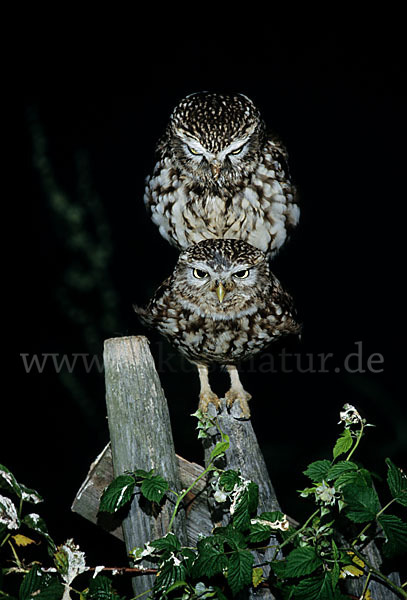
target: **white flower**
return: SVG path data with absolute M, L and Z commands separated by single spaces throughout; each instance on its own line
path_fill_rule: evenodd
M 362 423 L 363 419 L 355 407 L 349 404 L 345 404 L 342 411 L 340 413 L 340 420 L 339 425 L 341 422 L 345 422 L 345 424 L 351 424 Z
M 214 498 L 216 502 L 220 503 L 224 503 L 227 499 L 227 494 L 220 490 L 217 490 L 214 495 Z
M 315 493 L 318 499 L 327 504 L 334 504 L 336 499 L 335 495 L 336 491 L 334 487 L 329 487 L 324 480 L 322 484 L 315 489 Z

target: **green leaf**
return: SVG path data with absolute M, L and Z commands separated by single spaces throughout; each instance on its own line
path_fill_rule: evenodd
M 312 482 L 321 482 L 324 478 L 325 480 L 331 466 L 331 461 L 324 459 L 326 460 L 319 460 L 314 462 L 310 464 L 304 472 L 305 475 L 310 478 Z
M 228 492 L 232 491 L 235 485 L 239 484 L 240 480 L 241 480 L 240 476 L 236 471 L 232 470 L 227 470 L 220 475 L 219 480 L 219 485 L 224 491 Z
M 216 574 L 220 573 L 228 566 L 228 560 L 222 548 L 217 545 L 214 545 L 215 541 L 212 538 L 210 542 L 208 539 L 198 543 L 199 554 L 193 566 L 194 575 L 198 578 L 203 576 L 212 577 Z
M 338 600 L 343 597 L 341 593 L 334 591 L 329 573 L 317 577 L 313 577 L 301 580 L 299 584 L 295 586 L 293 596 L 297 600 L 305 599 L 306 600 Z
M 238 549 L 231 554 L 228 561 L 227 580 L 233 596 L 234 596 L 246 586 L 251 585 L 252 579 L 252 569 L 254 561 L 254 557 L 250 551 Z
M 38 514 L 34 513 L 30 513 L 23 518 L 22 522 L 26 525 L 32 530 L 35 531 L 45 538 L 50 549 L 53 553 L 56 549 L 55 543 L 49 534 L 48 529 L 45 522 Z
M 20 486 L 14 476 L 9 470 L 8 468 L 0 464 L 0 489 L 5 489 L 14 492 L 20 499 L 22 496 L 22 491 Z
M 216 542 L 222 543 L 226 542 L 230 547 L 234 549 L 239 548 L 243 549 L 246 548 L 246 543 L 245 536 L 237 529 L 232 525 L 228 525 L 225 527 L 219 527 L 215 528 L 213 537 Z
M 343 493 L 346 504 L 346 516 L 352 521 L 358 523 L 362 523 L 375 520 L 377 514 L 380 510 L 380 503 L 376 491 L 372 488 L 351 485 L 344 488 Z
M 210 456 L 210 461 L 211 463 L 214 459 L 222 454 L 224 454 L 229 447 L 230 443 L 229 442 L 229 437 L 225 434 L 223 437 L 225 438 L 224 441 L 218 442 L 213 449 Z
M 142 493 L 149 501 L 159 503 L 162 499 L 165 493 L 169 487 L 168 482 L 163 479 L 160 475 L 154 475 L 152 478 L 146 479 L 143 481 L 140 488 Z
M 371 487 L 371 477 L 369 472 L 365 469 L 361 469 L 357 471 L 352 471 L 344 472 L 340 475 L 339 475 L 335 481 L 335 488 L 339 491 L 349 485 L 363 487 Z
M 315 548 L 309 546 L 293 549 L 287 557 L 285 563 L 284 577 L 299 577 L 313 573 L 317 568 L 323 564 L 323 562 L 316 552 Z
M 111 580 L 107 577 L 103 575 L 99 575 L 94 578 L 92 578 L 89 584 L 89 588 L 86 594 L 86 600 L 120 600 L 120 598 L 116 591 L 113 589 L 113 585 Z
M 180 561 L 173 556 L 162 563 L 159 568 L 159 571 L 154 584 L 154 590 L 159 591 L 166 590 L 177 582 L 185 580 L 187 575 L 185 567 Z
M 116 478 L 113 481 L 105 490 L 102 495 L 99 508 L 99 512 L 115 513 L 132 499 L 135 485 L 135 478 L 131 475 L 121 475 Z
M 242 531 L 249 528 L 250 524 L 250 515 L 256 511 L 258 503 L 258 485 L 253 482 L 249 482 L 247 486 L 240 494 L 237 498 L 233 513 L 233 525 L 238 529 Z
M 56 579 L 56 577 L 50 574 L 41 572 L 40 567 L 35 564 L 25 576 L 20 587 L 19 594 L 19 600 L 32 600 L 33 598 L 41 600 L 60 600 L 64 592 L 64 585 Z
M 333 452 L 333 458 L 336 459 L 340 455 L 347 452 L 352 447 L 353 443 L 353 439 L 351 433 L 349 429 L 345 429 L 341 435 L 338 439 L 334 447 Z
M 333 465 L 328 471 L 325 480 L 328 481 L 334 480 L 345 473 L 358 471 L 358 465 L 350 461 L 340 461 Z
M 181 545 L 178 539 L 174 534 L 170 532 L 165 536 L 154 541 L 150 542 L 150 547 L 151 546 L 160 550 L 167 550 L 171 552 L 177 552 L 181 549 Z
M 387 482 L 391 493 L 393 497 L 400 504 L 407 507 L 407 477 L 405 473 L 399 468 L 393 464 L 389 457 L 385 461 L 388 466 Z
M 398 517 L 394 515 L 383 514 L 378 517 L 378 521 L 382 528 L 386 538 L 386 542 L 383 547 L 383 553 L 386 558 L 390 558 L 397 554 L 400 554 L 407 550 L 407 524 Z

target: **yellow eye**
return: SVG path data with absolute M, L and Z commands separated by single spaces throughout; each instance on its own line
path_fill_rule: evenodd
M 201 156 L 201 153 L 200 153 L 193 148 L 189 146 L 187 146 L 190 153 L 196 156 Z
M 230 152 L 230 154 L 235 155 L 237 155 L 241 153 L 243 149 L 243 146 L 240 147 Z
M 240 279 L 244 279 L 248 277 L 249 273 L 249 270 L 247 269 L 245 270 L 239 271 L 234 273 L 233 276 Z
M 198 269 L 194 269 L 193 272 L 194 277 L 195 277 L 198 279 L 203 279 L 207 277 L 208 275 L 209 274 L 205 271 Z

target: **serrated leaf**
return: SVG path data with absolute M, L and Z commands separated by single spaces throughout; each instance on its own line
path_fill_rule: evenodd
M 22 496 L 22 492 L 21 488 L 13 474 L 12 474 L 8 468 L 0 464 L 0 489 L 5 489 L 14 492 L 20 499 Z
M 317 568 L 324 563 L 318 555 L 313 547 L 307 546 L 294 549 L 289 554 L 286 559 L 285 564 L 284 577 L 299 577 L 313 573 Z
M 22 499 L 27 502 L 29 502 L 33 504 L 37 504 L 43 502 L 43 499 L 37 491 L 33 489 L 29 488 L 22 484 L 20 484 L 19 483 L 22 494 Z
M 228 525 L 225 527 L 219 527 L 215 528 L 213 538 L 215 542 L 222 543 L 226 542 L 231 548 L 245 548 L 246 546 L 245 536 L 237 529 L 232 525 Z
M 226 434 L 223 441 L 217 443 L 213 449 L 210 456 L 210 461 L 211 463 L 214 459 L 222 454 L 224 454 L 229 447 L 230 443 L 229 442 L 229 438 Z
M 335 600 L 337 597 L 334 592 L 329 573 L 316 577 L 312 577 L 301 580 L 299 584 L 295 586 L 293 592 L 294 592 L 293 597 L 297 600 L 301 599 L 310 600 Z
M 141 487 L 141 491 L 145 498 L 149 501 L 159 503 L 162 499 L 165 493 L 169 487 L 168 482 L 163 479 L 160 475 L 154 475 L 152 478 L 146 479 L 142 482 Z
M 50 574 L 41 572 L 40 567 L 35 564 L 25 576 L 20 587 L 19 594 L 19 600 L 32 600 L 33 598 L 41 600 L 61 600 L 64 591 L 64 587 L 55 577 Z
M 338 476 L 335 482 L 335 488 L 339 491 L 349 485 L 363 487 L 371 487 L 371 480 L 370 473 L 363 469 L 363 470 L 345 472 Z
M 250 543 L 259 543 L 265 541 L 269 539 L 273 532 L 270 527 L 264 524 L 260 523 L 255 523 L 250 526 L 249 539 Z
M 228 584 L 234 596 L 246 586 L 250 585 L 252 580 L 252 570 L 254 559 L 254 557 L 249 550 L 242 550 L 240 549 L 235 551 L 230 555 L 228 563 L 227 578 Z
M 325 480 L 328 481 L 334 480 L 345 473 L 358 471 L 358 465 L 350 461 L 339 461 L 339 462 L 331 466 L 327 473 Z
M 116 478 L 113 481 L 105 490 L 102 495 L 99 508 L 99 512 L 115 513 L 132 499 L 135 485 L 135 478 L 131 475 L 121 475 Z
M 390 491 L 393 497 L 400 504 L 407 507 L 407 478 L 406 474 L 391 461 L 389 457 L 385 461 L 388 467 L 387 481 L 389 486 Z
M 167 589 L 175 583 L 179 581 L 184 581 L 187 575 L 185 567 L 179 560 L 174 557 L 172 557 L 163 562 L 160 566 L 154 585 L 154 590 L 158 591 Z
M 390 558 L 397 554 L 400 554 L 407 550 L 407 524 L 398 517 L 390 514 L 383 514 L 378 517 L 378 521 L 382 528 L 386 538 L 386 542 L 383 547 L 383 553 L 386 558 Z
M 220 475 L 219 480 L 219 485 L 224 491 L 228 492 L 232 491 L 235 485 L 239 484 L 241 478 L 237 472 L 233 470 L 227 470 Z
M 177 552 L 181 549 L 181 545 L 178 539 L 174 534 L 170 532 L 163 537 L 153 541 L 148 544 L 153 547 L 160 550 L 167 550 L 171 552 Z
M 56 547 L 55 543 L 49 534 L 48 529 L 44 520 L 38 514 L 34 513 L 30 513 L 23 518 L 22 522 L 35 532 L 39 533 L 43 537 L 44 537 L 49 547 L 50 551 L 55 551 Z
M 199 554 L 193 566 L 194 573 L 196 577 L 211 577 L 223 571 L 228 566 L 228 560 L 222 549 L 211 544 L 207 544 L 203 545 L 199 545 Z
M 107 577 L 103 575 L 97 575 L 96 577 L 92 578 L 89 584 L 89 588 L 86 594 L 86 600 L 120 600 L 120 598 L 116 591 L 113 588 L 113 584 L 111 580 Z
M 326 478 L 327 473 L 328 473 L 331 466 L 331 461 L 324 459 L 326 460 L 319 460 L 311 463 L 303 473 L 312 480 L 311 481 L 316 483 L 321 481 Z
M 240 494 L 236 501 L 233 512 L 233 525 L 238 529 L 242 531 L 249 528 L 250 524 L 250 515 L 257 509 L 258 501 L 258 485 L 250 481 Z
M 345 514 L 351 521 L 358 523 L 362 523 L 375 520 L 377 514 L 380 510 L 380 503 L 376 491 L 372 488 L 356 486 L 346 486 L 343 491 L 344 499 L 347 505 Z
M 335 459 L 342 454 L 347 452 L 352 447 L 353 443 L 353 439 L 351 433 L 349 429 L 345 429 L 341 435 L 338 439 L 334 447 L 333 452 L 333 458 Z

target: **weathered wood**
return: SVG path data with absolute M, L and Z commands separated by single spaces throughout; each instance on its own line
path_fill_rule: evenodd
M 107 339 L 104 346 L 104 357 L 106 392 L 106 401 L 114 470 L 115 476 L 136 468 L 153 469 L 160 473 L 169 483 L 172 489 L 180 489 L 180 484 L 167 404 L 150 351 L 147 338 L 139 336 Z M 167 533 L 174 506 L 167 498 L 162 504 L 158 512 L 152 512 L 148 503 L 138 494 L 134 498 L 128 514 L 123 521 L 123 530 L 127 552 L 131 551 L 134 547 L 142 547 L 147 541 L 159 538 Z M 155 576 L 144 576 L 133 579 L 133 589 L 136 594 L 140 594 L 153 586 Z M 181 510 L 174 524 L 173 531 L 183 543 L 187 542 L 184 516 Z
M 87 476 L 80 488 L 72 504 L 72 511 L 82 516 L 93 523 L 99 525 L 114 536 L 123 541 L 124 539 L 121 522 L 117 525 L 114 520 L 106 520 L 103 515 L 98 514 L 101 496 L 104 490 L 112 481 L 114 477 L 111 444 L 109 443 L 91 465 Z M 187 537 L 189 546 L 196 546 L 199 534 L 209 535 L 213 527 L 207 500 L 206 479 L 202 478 L 188 495 L 185 500 Z M 204 469 L 200 464 L 192 463 L 177 455 L 177 460 L 181 489 L 187 489 L 200 476 Z
M 226 401 L 221 399 L 221 410 L 217 417 L 221 431 L 229 436 L 230 446 L 226 452 L 221 468 L 239 471 L 243 477 L 256 483 L 259 487 L 259 512 L 281 510 L 267 470 L 266 465 L 250 420 L 243 420 L 241 410 L 237 402 L 233 406 L 229 414 L 226 408 Z M 244 598 L 270 600 L 274 598 L 269 589 L 261 588 L 236 596 L 240 599 Z M 212 519 L 225 525 L 230 519 L 229 510 L 222 509 L 222 505 L 212 505 Z M 208 465 L 211 451 L 219 440 L 219 436 L 214 427 L 213 435 L 203 440 L 205 455 L 205 464 Z M 275 553 L 271 548 L 263 552 L 255 552 L 255 564 L 261 564 L 272 559 Z M 216 415 L 213 405 L 209 405 L 209 414 Z M 270 546 L 278 541 L 273 536 L 270 541 Z

